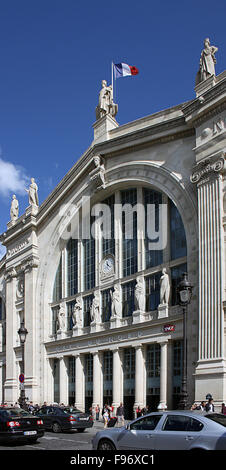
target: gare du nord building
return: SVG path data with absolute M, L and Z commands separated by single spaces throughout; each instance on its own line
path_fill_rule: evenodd
M 17 331 L 23 321 L 28 331 L 25 346 L 25 396 L 36 403 L 72 403 L 83 410 L 95 405 L 109 403 L 116 407 L 123 401 L 127 417 L 132 418 L 135 407 L 149 405 L 152 410 L 166 406 L 171 409 L 177 406 L 181 390 L 183 350 L 183 310 L 178 301 L 177 287 L 183 273 L 187 271 L 193 290 L 187 317 L 187 375 L 189 403 L 202 401 L 208 392 L 213 396 L 216 407 L 226 402 L 225 297 L 225 243 L 224 234 L 226 217 L 225 188 L 225 97 L 226 71 L 217 76 L 210 76 L 196 86 L 196 97 L 190 101 L 123 125 L 119 126 L 115 118 L 117 106 L 112 103 L 106 111 L 97 106 L 93 142 L 45 201 L 39 206 L 31 202 L 24 214 L 9 222 L 1 240 L 7 251 L 0 263 L 0 400 L 9 404 L 18 401 L 20 391 L 18 378 L 22 369 L 22 349 Z M 81 236 L 83 200 L 90 202 L 90 208 L 103 202 L 111 210 L 103 222 L 110 228 L 111 238 L 101 237 L 101 225 L 95 224 L 95 232 L 89 239 Z M 159 229 L 158 209 L 162 204 L 166 209 L 166 244 L 158 249 L 148 246 L 146 221 L 148 204 L 155 205 L 154 217 L 156 234 Z M 161 304 L 160 285 L 164 267 L 169 279 L 169 299 Z M 133 209 L 129 222 L 119 210 L 120 205 L 130 204 Z M 133 234 L 129 240 L 125 236 L 126 223 L 132 224 Z M 139 281 L 141 303 L 137 303 L 136 290 Z M 87 211 L 85 221 L 95 217 Z M 145 210 L 135 210 L 139 203 Z M 118 296 L 113 306 L 115 291 Z

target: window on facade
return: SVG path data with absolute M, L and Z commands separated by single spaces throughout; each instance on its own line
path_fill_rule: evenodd
M 171 251 L 171 259 L 176 259 L 181 257 L 185 257 L 187 254 L 186 237 L 184 228 L 181 216 L 173 202 L 170 199 L 170 229 Z
M 67 246 L 67 278 L 68 296 L 71 296 L 76 294 L 78 290 L 78 240 L 76 239 L 70 239 Z
M 111 314 L 111 297 L 110 293 L 111 289 L 107 289 L 102 292 L 102 322 L 105 322 L 110 320 Z
M 61 258 L 58 267 L 55 279 L 53 293 L 53 301 L 55 302 L 59 301 L 62 297 L 62 256 Z
M 58 306 L 53 308 L 52 309 L 52 333 L 54 336 L 57 332 L 58 326 L 58 316 L 59 308 Z
M 106 238 L 102 237 L 102 257 L 103 257 L 108 254 L 115 254 L 115 249 L 114 228 L 114 205 L 115 199 L 114 195 L 113 195 L 101 202 L 109 207 L 111 213 L 105 222 L 106 226 L 110 227 L 110 232 L 111 238 Z
M 84 327 L 89 326 L 91 321 L 90 316 L 90 309 L 93 299 L 94 296 L 93 295 L 89 295 L 89 296 L 84 297 L 83 302 L 84 322 Z
M 155 205 L 155 231 L 158 232 L 159 230 L 159 207 L 162 202 L 162 194 L 154 190 L 148 189 L 143 189 L 143 195 L 145 207 L 145 219 L 147 222 L 147 215 L 148 205 L 153 204 Z M 163 262 L 163 250 L 149 250 L 148 246 L 150 241 L 154 242 L 154 240 L 150 240 L 148 236 L 147 225 L 146 221 L 145 234 L 145 250 L 146 264 L 146 268 L 157 266 Z
M 85 357 L 85 393 L 86 397 L 92 396 L 93 392 L 93 356 L 90 354 L 86 354 Z
M 134 293 L 136 282 L 135 280 L 128 283 L 122 285 L 122 316 L 124 317 L 131 316 L 132 314 L 135 309 L 135 302 Z
M 134 395 L 135 391 L 135 349 L 133 348 L 126 348 L 124 351 L 123 371 L 124 373 L 124 394 L 125 396 Z
M 110 397 L 112 396 L 113 380 L 113 355 L 111 351 L 105 351 L 103 355 L 103 394 L 105 398 Z
M 68 360 L 68 382 L 69 400 L 69 405 L 74 404 L 75 402 L 75 358 L 73 357 L 69 357 Z
M 127 276 L 133 274 L 137 272 L 137 212 L 128 211 L 124 212 L 123 210 L 122 215 L 122 232 L 123 256 L 123 276 Z M 131 190 L 121 191 L 121 201 L 122 207 L 129 203 L 133 208 L 137 203 L 137 189 L 129 189 Z M 129 230 L 131 226 L 133 230 Z
M 73 302 L 68 302 L 67 305 L 67 330 L 71 330 L 73 327 L 73 318 L 72 320 L 73 309 L 76 301 L 71 301 Z
M 88 290 L 92 289 L 95 285 L 95 239 L 91 237 L 92 238 L 83 241 L 83 245 L 84 251 L 83 249 L 84 261 L 84 290 Z
M 146 278 L 146 311 L 149 311 L 156 310 L 160 302 L 160 278 L 162 274 L 162 273 L 159 272 L 147 277 Z
M 160 391 L 160 345 L 158 344 L 152 344 L 147 346 L 146 359 L 146 363 L 147 385 L 147 395 L 159 395 Z
M 177 305 L 178 303 L 178 299 L 177 288 L 182 278 L 183 273 L 186 272 L 187 272 L 187 265 L 185 262 L 184 264 L 177 266 L 171 268 L 171 284 L 172 292 L 171 301 L 172 305 Z

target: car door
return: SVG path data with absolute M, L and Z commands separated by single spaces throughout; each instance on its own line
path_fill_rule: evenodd
M 161 428 L 156 432 L 155 441 L 155 450 L 189 450 L 200 437 L 203 426 L 202 422 L 189 416 L 176 414 L 168 414 L 162 424 Z
M 139 449 L 153 450 L 155 443 L 155 430 L 163 414 L 155 414 L 151 415 L 145 416 L 129 424 L 127 428 L 120 434 L 118 441 L 118 449 L 130 450 Z

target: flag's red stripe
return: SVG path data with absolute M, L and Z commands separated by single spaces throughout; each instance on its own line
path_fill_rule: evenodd
M 137 75 L 139 72 L 139 70 L 134 66 L 129 66 L 130 70 L 131 70 L 131 74 L 133 75 Z

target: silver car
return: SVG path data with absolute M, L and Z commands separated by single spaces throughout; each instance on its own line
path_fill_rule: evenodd
M 167 412 L 155 412 L 141 417 L 129 423 L 126 427 L 116 428 L 107 428 L 97 433 L 94 437 L 92 443 L 94 450 L 140 450 L 144 449 L 149 450 L 226 450 L 226 415 L 215 413 L 200 413 L 193 411 L 169 411 Z

